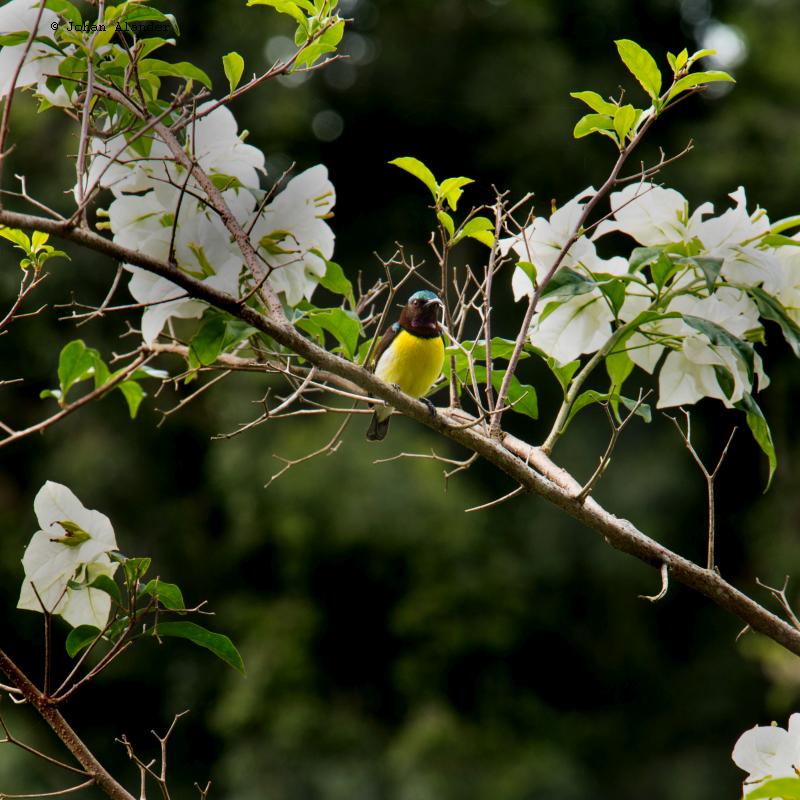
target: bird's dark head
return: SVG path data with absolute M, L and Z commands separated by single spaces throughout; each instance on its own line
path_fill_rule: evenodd
M 444 306 L 439 297 L 430 290 L 420 290 L 411 295 L 401 312 L 399 321 L 402 328 L 418 335 L 436 336 L 440 334 L 439 321 L 439 311 Z

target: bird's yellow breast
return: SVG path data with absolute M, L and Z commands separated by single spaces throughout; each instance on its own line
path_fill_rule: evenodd
M 444 344 L 441 336 L 426 338 L 415 336 L 401 329 L 391 344 L 381 356 L 375 368 L 376 375 L 386 382 L 399 385 L 402 391 L 413 397 L 421 397 L 427 393 L 440 374 L 444 363 Z

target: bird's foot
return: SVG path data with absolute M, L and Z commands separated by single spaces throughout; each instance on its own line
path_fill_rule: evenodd
M 421 400 L 428 408 L 432 416 L 436 416 L 437 412 L 436 413 L 436 408 L 432 401 L 426 397 L 422 397 Z

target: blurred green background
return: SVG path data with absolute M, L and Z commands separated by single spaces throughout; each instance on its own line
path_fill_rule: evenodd
M 175 713 L 191 707 L 170 743 L 173 798 L 197 796 L 192 783 L 213 779 L 212 798 L 290 800 L 634 800 L 685 800 L 738 797 L 741 775 L 729 759 L 732 746 L 743 729 L 785 717 L 799 706 L 798 661 L 750 633 L 736 644 L 739 622 L 677 584 L 655 606 L 636 597 L 658 591 L 658 573 L 611 549 L 597 536 L 530 496 L 475 515 L 463 511 L 513 489 L 505 477 L 480 463 L 444 484 L 441 465 L 420 461 L 373 462 L 409 450 L 464 456 L 408 421 L 396 420 L 384 445 L 368 447 L 358 418 L 337 453 L 297 467 L 265 490 L 282 457 L 300 456 L 326 442 L 340 420 L 277 421 L 227 442 L 209 438 L 257 415 L 266 378 L 232 377 L 156 427 L 177 394 L 147 398 L 137 421 L 129 421 L 121 396 L 111 396 L 46 433 L 0 451 L 0 599 L 3 647 L 35 675 L 41 670 L 41 618 L 14 610 L 22 574 L 19 559 L 35 525 L 31 500 L 47 478 L 68 484 L 88 506 L 109 514 L 127 555 L 152 555 L 159 576 L 181 583 L 188 602 L 210 601 L 209 626 L 232 636 L 248 666 L 246 679 L 182 641 L 143 642 L 68 705 L 65 713 L 107 764 L 136 793 L 138 777 L 115 738 L 126 733 L 144 759 L 158 753 L 151 729 L 165 730 Z M 351 57 L 310 76 L 274 82 L 233 105 L 250 142 L 265 150 L 272 179 L 294 161 L 298 170 L 323 161 L 336 185 L 336 258 L 351 276 L 363 271 L 365 284 L 380 274 L 374 253 L 389 256 L 398 240 L 422 258 L 432 222 L 421 185 L 385 162 L 399 155 L 416 155 L 441 176 L 464 174 L 476 179 L 461 203 L 490 201 L 492 184 L 517 194 L 534 190 L 539 213 L 604 179 L 614 156 L 608 141 L 572 140 L 571 130 L 581 111 L 569 90 L 638 91 L 615 55 L 614 38 L 633 38 L 652 50 L 663 65 L 665 51 L 712 46 L 738 83 L 728 94 L 692 98 L 656 127 L 641 155 L 646 162 L 695 142 L 695 151 L 661 176 L 695 203 L 710 198 L 721 211 L 738 184 L 775 219 L 800 211 L 800 74 L 797 56 L 800 7 L 794 0 L 435 0 L 346 0 L 343 11 L 353 18 L 342 47 Z M 776 440 L 780 465 L 770 493 L 762 494 L 766 464 L 745 429 L 739 431 L 718 481 L 718 563 L 723 576 L 770 604 L 754 577 L 775 585 L 800 572 L 800 441 L 794 416 L 800 383 L 797 366 L 777 332 L 769 329 L 766 367 L 774 382 L 761 401 Z M 627 430 L 595 495 L 607 507 L 680 553 L 701 562 L 705 552 L 705 484 L 668 420 L 658 414 L 649 427 L 638 421 Z M 21 427 L 52 409 L 37 393 L 54 383 L 59 346 L 78 335 L 107 355 L 135 347 L 120 316 L 75 329 L 52 305 L 42 316 L 18 322 L 0 341 L 3 377 L 25 377 L 25 384 L 0 390 L 0 418 Z M 230 0 L 159 3 L 178 16 L 183 34 L 175 57 L 196 60 L 225 92 L 220 56 L 235 48 L 256 72 L 285 51 L 292 28 L 270 11 Z M 25 171 L 31 192 L 61 206 L 71 185 L 76 132 L 53 112 L 39 118 L 29 97 L 15 103 L 11 135 L 17 146 L 3 180 Z M 115 266 L 71 247 L 72 262 L 56 265 L 39 302 L 100 302 Z M 609 433 L 601 410 L 584 411 L 554 455 L 581 479 L 591 474 Z M 0 747 L 0 791 L 55 790 L 69 782 L 17 748 Z M 696 445 L 709 462 L 715 461 L 739 415 L 702 402 L 695 412 Z M 543 422 L 508 421 L 523 437 L 540 441 L 557 406 L 553 379 L 529 360 L 522 375 L 539 389 Z M 3 700 L 0 710 L 18 736 L 60 756 L 58 744 L 28 713 Z M 8 305 L 20 276 L 9 247 L 1 249 L 0 295 Z M 519 313 L 510 299 L 510 273 L 498 297 L 499 329 L 509 334 Z M 484 253 L 477 247 L 464 255 L 477 264 Z

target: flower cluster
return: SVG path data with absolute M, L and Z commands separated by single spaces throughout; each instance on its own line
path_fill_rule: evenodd
M 212 109 L 208 103 L 198 108 L 199 117 L 187 133 L 185 145 L 201 168 L 221 190 L 222 197 L 244 229 L 248 230 L 270 276 L 266 279 L 275 291 L 281 292 L 290 307 L 310 297 L 326 269 L 326 262 L 333 254 L 334 236 L 326 221 L 336 200 L 325 166 L 318 165 L 293 178 L 280 193 L 264 206 L 258 175 L 264 171 L 264 155 L 260 150 L 241 141 L 233 114 L 223 105 Z M 115 242 L 164 261 L 172 256 L 180 269 L 221 291 L 237 296 L 255 280 L 244 269 L 242 256 L 219 217 L 203 201 L 203 192 L 196 180 L 171 158 L 164 143 L 153 141 L 144 155 L 120 135 L 93 141 L 89 184 L 110 188 L 115 198 L 107 211 Z M 129 288 L 136 301 L 146 305 L 142 321 L 142 336 L 147 343 L 152 343 L 170 317 L 200 317 L 205 304 L 191 299 L 176 284 L 131 265 L 125 265 L 132 274 Z
M 36 92 L 54 105 L 66 105 L 66 93 L 62 88 L 56 93 L 51 92 L 47 85 L 46 74 L 58 74 L 58 68 L 63 56 L 55 47 L 47 44 L 45 38 L 49 36 L 53 26 L 58 26 L 58 17 L 52 10 L 44 9 L 37 23 L 41 3 L 37 0 L 12 0 L 0 8 L 0 35 L 7 36 L 18 35 L 21 41 L 15 44 L 8 44 L 0 49 L 0 99 L 9 93 L 15 72 L 23 57 L 29 33 L 36 28 L 36 37 L 32 43 L 14 83 L 15 89 L 36 85 Z
M 732 757 L 736 765 L 749 774 L 744 782 L 746 790 L 751 791 L 768 780 L 780 778 L 797 778 L 800 767 L 800 714 L 796 713 L 790 716 L 787 730 L 774 724 L 770 726 L 757 726 L 743 733 L 734 746 Z
M 781 322 L 784 332 L 796 329 L 800 316 L 800 240 L 775 234 L 766 213 L 760 209 L 748 214 L 744 190 L 740 188 L 731 195 L 735 205 L 716 217 L 709 202 L 690 213 L 687 200 L 676 191 L 640 181 L 610 195 L 611 215 L 599 224 L 591 238 L 581 234 L 563 259 L 551 285 L 545 286 L 529 332 L 530 343 L 562 365 L 584 354 L 625 352 L 633 363 L 651 374 L 658 370 L 660 408 L 695 403 L 704 397 L 717 398 L 730 407 L 769 383 L 753 343 L 763 340 L 762 316 Z M 513 250 L 522 264 L 516 268 L 512 280 L 515 299 L 534 294 L 532 275 L 538 280 L 550 270 L 557 255 L 569 240 L 594 189 L 584 190 L 548 219 L 538 218 L 518 235 L 504 241 L 505 251 Z M 596 253 L 598 239 L 612 233 L 624 233 L 639 245 L 628 260 L 617 257 L 605 260 Z
M 98 511 L 86 509 L 70 489 L 60 484 L 49 481 L 39 491 L 34 502 L 34 509 L 40 529 L 32 538 L 25 551 L 22 561 L 25 575 L 17 608 L 49 613 L 60 616 L 74 627 L 84 624 L 102 628 L 108 619 L 111 599 L 107 593 L 89 586 L 101 575 L 112 577 L 118 565 L 107 555 L 117 547 L 114 531 L 108 517 Z

